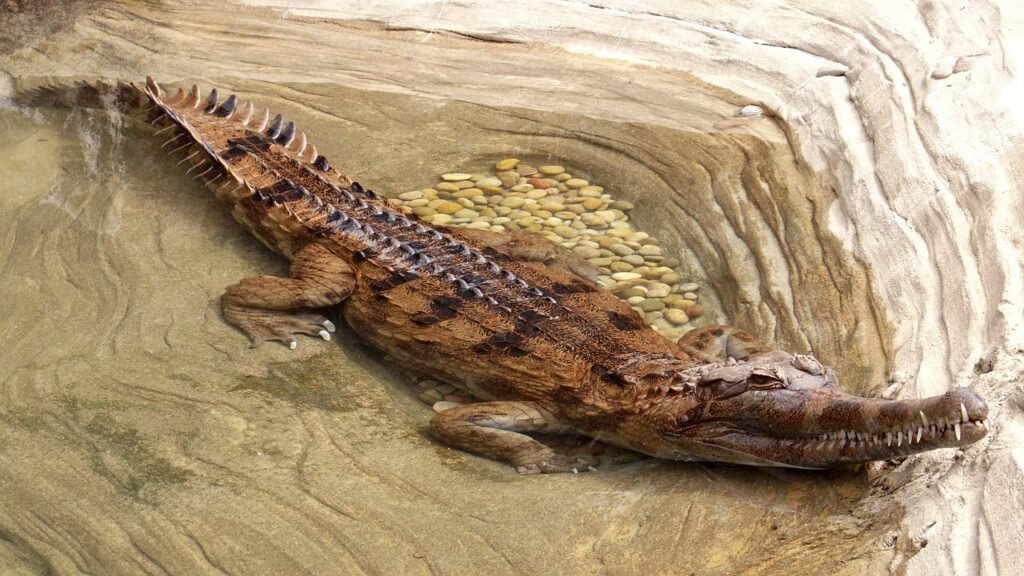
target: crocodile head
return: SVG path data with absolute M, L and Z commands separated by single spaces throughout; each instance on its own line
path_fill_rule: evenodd
M 917 400 L 886 400 L 853 396 L 838 389 L 833 373 L 811 357 L 778 351 L 752 356 L 747 361 L 708 365 L 689 382 L 686 401 L 675 406 L 679 411 L 671 415 L 670 424 L 662 429 L 659 456 L 685 460 L 702 459 L 747 464 L 817 469 L 902 456 L 939 448 L 966 446 L 986 436 L 987 405 L 975 392 L 962 387 L 938 396 Z

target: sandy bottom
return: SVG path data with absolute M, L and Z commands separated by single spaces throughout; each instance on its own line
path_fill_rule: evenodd
M 6 574 L 67 573 L 490 574 L 760 574 L 799 573 L 868 574 L 899 566 L 915 549 L 895 534 L 903 510 L 884 493 L 899 482 L 862 469 L 815 473 L 653 461 L 612 465 L 588 474 L 521 477 L 508 468 L 434 443 L 424 430 L 432 411 L 417 399 L 417 389 L 343 330 L 336 341 L 303 340 L 295 352 L 273 344 L 254 349 L 219 316 L 218 298 L 223 288 L 245 276 L 283 273 L 286 265 L 245 233 L 203 189 L 173 164 L 144 125 L 106 111 L 17 110 L 0 108 L 0 290 L 6 304 L 0 321 L 0 572 Z M 591 167 L 594 179 L 627 190 L 639 180 L 622 166 L 617 141 L 658 142 L 672 149 L 712 145 L 671 130 L 361 89 L 339 80 L 296 82 L 294 70 L 249 65 L 254 79 L 210 72 L 205 78 L 282 112 L 302 127 L 339 169 L 382 191 L 422 189 L 425 176 L 514 154 Z M 74 38 L 47 40 L 55 54 L 120 54 L 120 15 L 104 12 L 98 24 L 77 28 Z M 640 228 L 670 235 L 669 223 L 658 219 L 659 206 L 641 204 L 633 194 Z M 79 76 L 134 75 L 135 60 L 114 71 L 86 55 Z M 677 235 L 668 243 L 696 279 L 706 272 Z M 173 63 L 147 72 L 175 77 L 198 63 L 176 55 Z M 708 282 L 706 322 L 715 320 L 719 299 Z M 183 42 L 173 35 L 149 40 L 157 47 Z M 852 353 L 842 360 L 855 367 L 871 364 Z M 720 162 L 759 163 L 741 155 Z M 39 68 L 33 81 L 57 73 Z
M 244 337 L 222 321 L 216 301 L 223 287 L 244 276 L 284 272 L 284 264 L 245 233 L 199 185 L 183 175 L 142 125 L 105 111 L 37 111 L 29 115 L 7 109 L 1 114 L 0 170 L 9 176 L 0 195 L 3 269 L 0 285 L 10 304 L 0 327 L 6 345 L 0 354 L 3 400 L 0 441 L 0 568 L 16 572 L 156 572 L 401 573 L 429 572 L 690 573 L 773 573 L 795 561 L 824 568 L 841 559 L 848 573 L 862 573 L 883 559 L 877 544 L 897 512 L 875 516 L 857 505 L 870 490 L 866 474 L 850 471 L 819 474 L 646 461 L 576 476 L 520 477 L 508 467 L 448 449 L 430 439 L 424 429 L 431 414 L 403 375 L 393 372 L 349 334 L 334 342 L 305 339 L 295 352 L 273 344 L 250 350 Z M 360 153 L 369 158 L 410 139 L 400 128 L 382 129 Z M 421 148 L 383 165 L 364 164 L 371 183 L 418 157 L 441 163 Z M 347 127 L 321 122 L 317 132 L 346 131 Z M 288 110 L 311 126 L 307 111 Z M 434 131 L 439 143 L 455 136 Z

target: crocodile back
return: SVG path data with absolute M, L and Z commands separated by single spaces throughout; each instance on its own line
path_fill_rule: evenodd
M 241 103 L 232 95 L 222 101 L 216 91 L 202 99 L 196 86 L 165 99 L 155 81 L 139 89 L 154 105 L 151 122 L 168 124 L 195 169 L 240 222 L 271 248 L 289 257 L 308 243 L 318 243 L 350 263 L 357 271 L 357 288 L 344 307 L 346 320 L 362 336 L 407 367 L 437 375 L 484 397 L 542 398 L 557 401 L 558 393 L 579 396 L 619 395 L 683 369 L 691 362 L 681 349 L 652 330 L 638 313 L 598 285 L 554 267 L 520 261 L 497 249 L 484 246 L 457 231 L 429 225 L 336 171 L 294 124 Z

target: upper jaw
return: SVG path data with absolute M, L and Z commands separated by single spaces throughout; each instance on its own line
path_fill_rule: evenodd
M 742 423 L 703 439 L 704 443 L 735 453 L 741 452 L 766 464 L 806 468 L 829 468 L 846 464 L 897 457 L 939 448 L 966 446 L 983 438 L 987 432 L 987 406 L 977 394 L 965 387 L 941 395 L 919 400 L 884 401 L 838 394 L 817 406 L 813 401 L 805 403 L 804 408 L 816 413 L 801 420 L 807 424 L 791 429 L 780 429 L 769 425 L 747 429 Z

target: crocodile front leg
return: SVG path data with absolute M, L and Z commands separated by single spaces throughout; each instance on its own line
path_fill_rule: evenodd
M 248 335 L 254 348 L 265 341 L 279 341 L 294 348 L 298 345 L 295 336 L 300 334 L 321 337 L 328 341 L 335 327 L 325 316 L 311 311 L 338 304 L 352 293 L 355 282 L 355 274 L 349 264 L 320 245 L 311 244 L 295 253 L 288 278 L 265 276 L 248 278 L 228 287 L 221 299 L 224 318 Z
M 755 354 L 765 352 L 769 350 L 762 342 L 748 332 L 730 325 L 712 325 L 693 329 L 682 336 L 677 342 L 689 355 L 708 362 L 723 362 L 731 358 L 738 360 L 745 360 Z
M 435 415 L 430 422 L 431 432 L 441 441 L 449 445 L 478 455 L 512 464 L 519 473 L 528 474 L 587 471 L 589 465 L 596 462 L 593 458 L 586 456 L 575 457 L 556 453 L 552 448 L 529 436 L 526 432 L 549 433 L 574 433 L 573 429 L 560 422 L 551 414 L 531 401 L 494 401 L 470 404 L 449 409 Z

